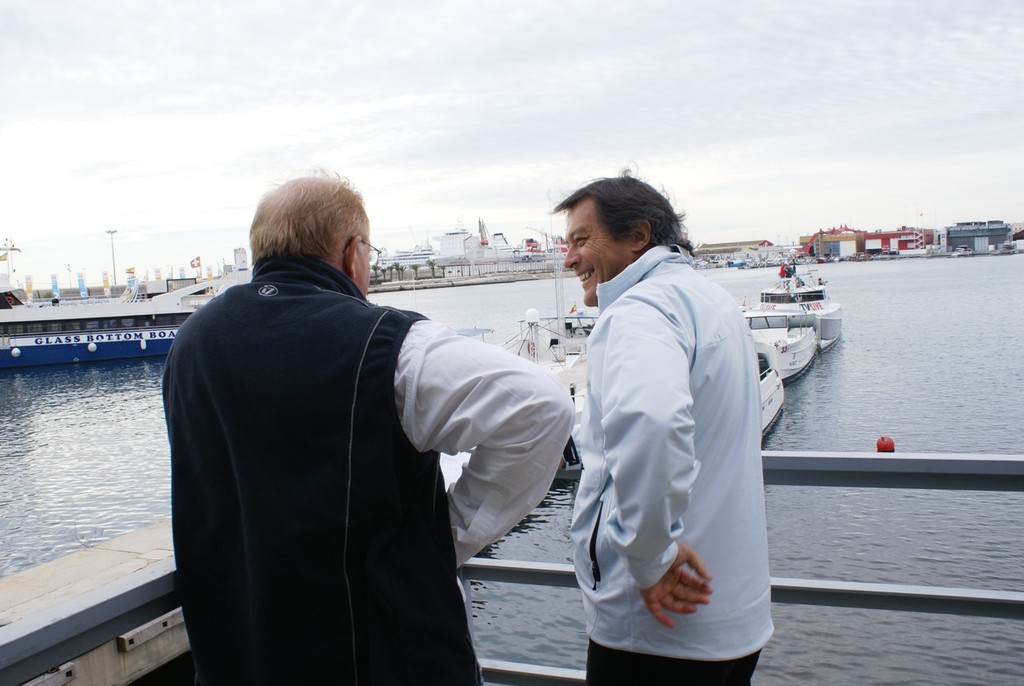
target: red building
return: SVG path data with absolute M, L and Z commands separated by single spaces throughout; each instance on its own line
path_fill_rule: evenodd
M 864 233 L 864 250 L 868 255 L 907 253 L 924 253 L 928 246 L 935 244 L 935 230 L 929 229 L 915 228 L 902 226 L 898 229 L 885 231 L 885 230 Z

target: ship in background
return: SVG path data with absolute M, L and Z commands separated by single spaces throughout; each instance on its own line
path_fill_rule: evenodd
M 554 246 L 546 249 L 535 239 L 526 237 L 518 247 L 510 243 L 507 236 L 502 232 L 491 233 L 482 219 L 478 219 L 477 232 L 472 232 L 460 225 L 431 240 L 437 243 L 436 249 L 428 243 L 418 244 L 413 250 L 401 250 L 386 254 L 380 258 L 379 264 L 384 267 L 394 264 L 407 268 L 428 266 L 432 263 L 437 266 L 447 266 L 465 264 L 563 260 L 567 246 L 561 236 L 546 236 Z
M 91 296 L 81 276 L 79 297 L 64 298 L 54 280 L 48 298 L 40 300 L 29 284 L 28 290 L 13 287 L 8 274 L 0 274 L 0 370 L 39 366 L 166 356 L 181 324 L 202 305 L 234 285 L 251 281 L 244 249 L 235 250 L 235 266 L 226 266 L 220 277 L 211 279 L 187 278 L 169 279 L 140 284 L 131 273 L 127 289 L 119 295 Z
M 398 250 L 392 253 L 388 252 L 383 253 L 378 259 L 378 264 L 383 267 L 388 267 L 396 264 L 404 268 L 419 267 L 429 266 L 431 262 L 436 263 L 439 256 L 429 243 L 416 245 L 412 250 Z

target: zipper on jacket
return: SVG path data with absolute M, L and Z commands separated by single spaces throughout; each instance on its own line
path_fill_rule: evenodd
M 589 545 L 589 553 L 591 560 L 591 568 L 593 580 L 593 585 L 592 590 L 596 590 L 601 577 L 599 564 L 597 560 L 597 539 L 603 505 L 603 500 L 599 504 L 599 509 L 594 527 L 592 533 Z

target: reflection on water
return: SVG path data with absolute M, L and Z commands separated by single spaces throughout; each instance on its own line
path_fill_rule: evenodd
M 0 576 L 4 576 L 165 518 L 169 511 L 169 462 L 160 395 L 161 361 L 143 360 L 21 370 L 0 375 L 0 410 L 4 419 L 0 451 Z
M 900 452 L 1024 453 L 1018 411 L 1024 383 L 1024 365 L 1010 358 L 1024 338 L 1024 320 L 1011 309 L 1024 301 L 1023 256 L 820 265 L 833 298 L 844 306 L 844 335 L 838 344 L 817 359 L 804 376 L 787 386 L 783 414 L 764 442 L 765 449 L 872 451 L 879 434 L 891 435 Z M 161 361 L 146 360 L 0 373 L 0 577 L 164 518 L 169 514 L 168 451 L 160 399 Z M 1024 591 L 1024 535 L 1019 494 L 792 487 L 767 488 L 772 575 Z M 778 631 L 759 664 L 757 684 L 969 683 L 1024 684 L 1024 622 L 777 605 L 772 608 Z M 586 642 L 577 591 L 474 582 L 475 631 L 487 657 L 581 668 Z M 540 281 L 371 296 L 378 303 L 417 310 L 457 328 L 482 326 L 494 329 L 487 342 L 502 344 L 518 332 L 517 321 L 530 306 L 545 315 L 554 312 L 554 281 Z M 483 556 L 554 562 L 570 562 L 569 525 L 576 483 L 556 481 L 541 506 Z M 770 270 L 718 270 L 705 273 L 738 299 L 756 300 L 757 291 L 775 279 Z M 582 303 L 580 284 L 571 278 L 565 282 L 565 306 Z
M 569 544 L 569 528 L 572 508 L 578 481 L 556 479 L 540 504 L 508 533 L 503 540 L 481 552 L 480 557 L 512 559 L 525 561 L 572 562 L 572 550 Z

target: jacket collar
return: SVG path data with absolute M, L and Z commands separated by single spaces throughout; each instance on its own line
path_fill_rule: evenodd
M 261 261 L 254 265 L 252 281 L 262 283 L 291 283 L 311 285 L 322 290 L 329 290 L 364 299 L 365 298 L 353 281 L 344 273 L 321 259 L 308 256 L 298 257 L 272 257 Z
M 674 245 L 670 246 L 656 246 L 641 255 L 638 259 L 609 281 L 597 285 L 596 293 L 598 301 L 599 313 L 603 311 L 624 294 L 627 290 L 641 281 L 651 272 L 658 268 L 662 263 L 686 264 L 693 265 L 693 259 L 685 249 Z

